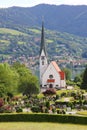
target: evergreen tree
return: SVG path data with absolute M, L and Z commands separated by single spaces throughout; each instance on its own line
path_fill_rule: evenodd
M 81 89 L 87 89 L 87 66 L 85 70 L 85 72 L 84 70 L 82 81 L 81 85 Z

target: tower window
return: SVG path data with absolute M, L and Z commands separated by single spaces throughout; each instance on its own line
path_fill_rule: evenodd
M 42 61 L 42 65 L 44 65 L 44 61 Z
M 41 60 L 44 60 L 45 57 L 43 56 L 41 56 Z

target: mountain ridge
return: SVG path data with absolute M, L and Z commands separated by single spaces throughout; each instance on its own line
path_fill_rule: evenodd
M 0 10 L 0 19 L 1 19 L 0 23 L 0 27 L 6 26 L 7 27 L 18 25 L 25 26 L 37 26 L 41 27 L 42 17 L 43 16 L 44 16 L 45 26 L 48 29 L 54 30 L 62 32 L 65 32 L 73 34 L 80 36 L 87 37 L 87 28 L 86 30 L 87 22 L 87 6 L 85 5 L 74 6 L 70 5 L 54 5 L 44 4 L 40 4 L 32 7 L 15 7 L 17 6 L 1 9 Z

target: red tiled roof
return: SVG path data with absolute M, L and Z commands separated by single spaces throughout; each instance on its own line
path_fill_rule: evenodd
M 52 63 L 58 73 L 60 74 L 61 80 L 64 80 L 65 76 L 65 73 L 62 71 L 61 70 L 55 61 L 52 61 Z
M 54 66 L 57 71 L 58 72 L 62 71 L 61 70 L 55 61 L 52 61 L 53 66 Z

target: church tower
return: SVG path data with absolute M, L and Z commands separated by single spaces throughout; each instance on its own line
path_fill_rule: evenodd
M 43 74 L 45 71 L 48 65 L 47 58 L 46 49 L 44 35 L 44 22 L 42 22 L 42 26 L 41 39 L 40 53 L 39 61 L 40 67 L 40 83 L 42 87 L 42 78 Z

